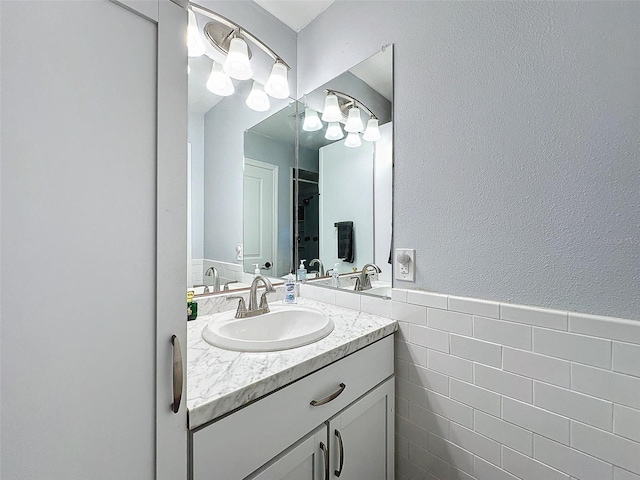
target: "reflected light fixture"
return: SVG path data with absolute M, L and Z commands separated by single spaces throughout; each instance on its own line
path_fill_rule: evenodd
M 195 14 L 192 9 L 188 9 L 188 20 L 187 37 L 188 57 L 198 57 L 204 54 L 205 50 L 205 46 L 199 31 Z
M 279 59 L 274 64 L 270 75 L 264 87 L 266 93 L 272 97 L 278 99 L 283 99 L 288 98 L 290 93 L 287 74 L 288 75 L 287 67 Z
M 322 116 L 322 120 L 326 122 L 338 122 L 342 120 L 343 116 L 338 103 L 338 98 L 334 93 L 330 93 L 325 97 L 325 101 L 324 110 Z
M 206 84 L 206 87 L 210 92 L 220 96 L 228 96 L 234 93 L 235 89 L 230 77 L 223 71 L 222 65 L 214 61 L 212 65 L 211 73 Z
M 336 122 L 330 122 L 324 137 L 328 140 L 339 140 L 343 138 L 344 134 L 341 127 L 339 122 L 335 121 Z
M 323 125 L 316 111 L 306 106 L 305 111 L 305 116 L 302 127 L 304 131 L 316 131 L 322 129 Z
M 360 109 L 356 106 L 352 106 L 349 110 L 348 118 L 345 127 L 345 131 L 351 133 L 361 132 L 364 128 L 361 118 L 360 113 Z
M 265 92 L 263 87 L 259 82 L 254 81 L 251 91 L 249 95 L 246 100 L 246 104 L 250 108 L 255 111 L 262 112 L 268 110 L 270 106 L 269 98 Z
M 360 137 L 360 134 L 356 132 L 349 132 L 346 139 L 344 143 L 345 146 L 351 148 L 360 147 L 362 144 Z
M 228 53 L 223 66 L 224 72 L 232 78 L 239 80 L 247 80 L 253 77 L 253 71 L 249 62 L 248 49 L 246 42 L 241 38 L 237 36 L 231 39 Z
M 381 136 L 378 124 L 378 119 L 372 118 L 367 122 L 367 126 L 362 138 L 366 141 L 372 142 L 376 142 L 380 140 Z

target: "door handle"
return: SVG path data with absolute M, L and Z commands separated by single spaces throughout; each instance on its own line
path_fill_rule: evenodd
M 309 405 L 316 407 L 316 406 L 320 406 L 326 404 L 330 402 L 336 398 L 343 392 L 346 387 L 346 384 L 342 383 L 340 383 L 339 388 L 337 391 L 326 397 L 320 400 L 312 400 Z
M 182 354 L 179 340 L 177 336 L 174 334 L 171 338 L 171 342 L 173 347 L 173 395 L 172 412 L 177 413 L 180 407 L 182 395 L 184 378 L 183 371 L 183 365 Z
M 338 469 L 334 471 L 334 473 L 336 477 L 340 477 L 341 474 L 343 469 L 344 455 L 344 449 L 342 437 L 339 431 L 340 430 L 335 429 L 334 434 L 338 439 L 339 445 L 339 465 Z
M 327 448 L 324 444 L 324 443 L 320 442 L 320 448 L 323 452 L 325 480 L 329 480 L 329 453 Z

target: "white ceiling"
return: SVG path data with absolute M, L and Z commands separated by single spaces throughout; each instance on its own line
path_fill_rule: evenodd
M 334 2 L 334 0 L 253 0 L 259 5 L 298 33 L 301 30 L 312 21 Z

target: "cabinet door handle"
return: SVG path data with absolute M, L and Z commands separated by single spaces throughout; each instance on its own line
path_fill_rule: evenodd
M 338 438 L 339 446 L 339 468 L 334 472 L 336 477 L 340 477 L 341 474 L 343 469 L 344 453 L 344 447 L 342 437 L 339 431 L 340 430 L 335 429 L 334 433 L 337 438 Z
M 177 413 L 180 407 L 183 388 L 183 363 L 181 349 L 179 340 L 177 336 L 173 335 L 171 338 L 171 342 L 173 346 L 173 395 L 172 412 Z
M 324 443 L 320 442 L 320 448 L 323 452 L 324 466 L 324 474 L 325 480 L 329 480 L 329 453 L 327 448 L 324 444 Z
M 346 387 L 345 383 L 340 383 L 339 388 L 337 391 L 326 397 L 320 400 L 312 400 L 310 403 L 311 406 L 320 406 L 326 404 L 330 402 L 336 398 L 343 392 Z

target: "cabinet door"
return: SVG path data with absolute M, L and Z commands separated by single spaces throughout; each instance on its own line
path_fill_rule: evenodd
M 317 429 L 304 439 L 288 449 L 272 462 L 255 474 L 249 476 L 248 478 L 254 480 L 325 480 L 328 466 L 327 426 L 323 425 Z
M 127 1 L 127 7 L 106 1 L 0 1 L 2 159 L 0 164 L 1 270 L 2 325 L 1 330 L 2 371 L 0 479 L 132 479 L 185 480 L 187 470 L 186 407 L 172 413 L 171 335 L 178 335 L 186 351 L 185 293 L 186 267 L 186 85 L 186 11 L 171 1 Z M 25 25 L 37 25 L 37 35 L 25 33 Z
M 394 470 L 394 379 L 391 378 L 353 404 L 329 422 L 329 435 L 331 447 L 330 470 L 332 479 L 349 480 L 393 480 Z

